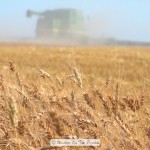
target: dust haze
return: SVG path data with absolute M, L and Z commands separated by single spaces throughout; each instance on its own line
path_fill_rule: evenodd
M 99 14 L 93 15 L 88 15 L 84 12 L 82 10 L 69 8 L 57 8 L 59 9 L 42 10 L 40 11 L 29 9 L 21 13 L 20 17 L 13 17 L 1 18 L 0 38 L 0 42 L 8 42 L 39 43 L 47 43 L 51 44 L 72 45 L 72 44 L 77 45 L 79 44 L 86 45 L 94 43 L 99 43 L 104 42 L 105 38 L 110 38 L 106 35 L 105 31 L 107 31 L 108 24 L 108 19 L 107 19 L 103 16 Z
M 105 13 L 99 13 L 90 15 L 81 10 L 77 9 L 67 8 L 56 8 L 58 9 L 40 10 L 40 11 L 29 9 L 23 12 L 18 18 L 14 16 L 13 18 L 9 17 L 5 18 L 1 18 L 0 38 L 0 42 L 8 42 L 35 43 L 57 45 L 101 45 L 106 44 L 108 45 L 124 43 L 127 44 L 131 44 L 131 41 L 119 41 L 115 35 L 118 29 L 119 25 L 115 27 L 114 21 L 116 21 L 111 12 Z M 137 42 L 133 43 L 137 45 Z

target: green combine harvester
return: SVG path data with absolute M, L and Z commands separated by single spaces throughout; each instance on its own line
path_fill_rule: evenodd
M 66 40 L 82 43 L 84 43 L 86 40 L 85 20 L 85 18 L 83 14 L 80 10 L 72 9 L 56 9 L 54 10 L 48 10 L 43 12 L 39 12 L 28 10 L 26 15 L 28 16 L 26 17 L 30 17 L 34 15 L 39 16 L 36 27 L 36 37 L 44 39 L 58 40 L 56 41 L 63 40 L 63 41 Z

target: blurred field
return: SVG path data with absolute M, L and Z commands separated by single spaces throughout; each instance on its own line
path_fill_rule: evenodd
M 73 137 L 82 138 L 96 138 L 101 139 L 101 147 L 97 148 L 92 147 L 86 148 L 80 147 L 70 149 L 92 149 L 112 150 L 117 149 L 121 150 L 128 149 L 143 149 L 147 150 L 150 149 L 150 97 L 150 48 L 146 47 L 103 47 L 99 48 L 89 47 L 54 47 L 35 45 L 8 45 L 4 44 L 0 46 L 0 149 L 42 149 L 42 147 L 48 147 L 44 149 L 50 149 L 48 141 L 52 138 L 69 138 Z M 60 149 L 71 150 L 68 148 L 58 148 Z

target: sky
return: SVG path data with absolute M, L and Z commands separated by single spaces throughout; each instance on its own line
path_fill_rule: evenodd
M 87 22 L 87 28 L 90 35 L 99 37 L 114 38 L 122 40 L 141 41 L 150 42 L 150 0 L 0 0 L 0 39 L 4 40 L 11 38 L 32 38 L 35 36 L 35 32 L 37 17 L 27 18 L 26 16 L 26 12 L 28 9 L 40 11 L 59 8 L 74 8 L 82 10 L 86 17 L 89 18 Z

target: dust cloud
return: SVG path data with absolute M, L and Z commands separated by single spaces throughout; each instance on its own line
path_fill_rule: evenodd
M 0 33 L 0 42 L 12 42 L 35 43 L 44 43 L 58 45 L 56 44 L 65 45 L 87 45 L 93 43 L 100 43 L 103 39 L 107 38 L 105 36 L 105 31 L 107 31 L 108 21 L 107 23 L 106 18 L 102 17 L 102 15 L 98 15 L 90 16 L 77 9 L 66 8 L 59 8 L 59 9 L 38 11 L 28 10 L 27 10 L 20 15 L 20 17 L 13 17 L 2 18 L 1 20 Z

